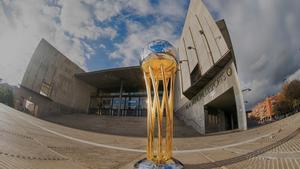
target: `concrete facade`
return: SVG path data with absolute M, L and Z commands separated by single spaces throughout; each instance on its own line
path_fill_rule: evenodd
M 237 128 L 243 130 L 247 129 L 245 109 L 236 69 L 234 53 L 228 32 L 224 21 L 216 23 L 201 0 L 191 0 L 179 46 L 178 45 L 180 65 L 180 70 L 177 74 L 175 96 L 175 110 L 176 116 L 185 121 L 189 125 L 193 126 L 197 131 L 203 134 L 210 132 L 208 129 L 210 125 L 206 123 L 209 121 L 215 121 L 216 128 L 212 131 L 221 131 L 225 129 L 224 115 L 225 111 L 222 111 L 222 107 L 216 109 L 218 113 L 213 117 L 209 117 L 208 114 L 210 108 L 205 109 L 212 102 L 222 95 L 230 90 L 233 90 L 232 94 L 227 96 L 223 96 L 223 100 L 219 103 L 220 105 L 228 100 L 232 100 L 232 102 L 228 102 L 226 110 L 227 109 L 235 105 L 235 110 L 231 109 L 231 129 Z M 235 116 L 237 125 L 236 128 L 233 124 L 233 116 Z M 202 85 L 200 88 L 196 85 Z M 223 65 L 219 66 L 221 62 Z
M 36 106 L 38 106 L 33 114 L 37 116 L 44 116 L 55 113 L 64 112 L 87 112 L 90 101 L 90 95 L 94 92 L 96 92 L 96 88 L 89 85 L 82 81 L 75 78 L 74 74 L 85 72 L 81 68 L 71 61 L 45 40 L 43 38 L 40 42 L 33 55 L 25 73 L 21 84 L 18 96 L 24 101 L 30 101 Z M 48 95 L 41 93 L 42 84 L 46 84 L 50 87 Z
M 228 90 L 233 89 L 236 107 L 238 123 L 238 128 L 242 130 L 248 129 L 247 128 L 246 115 L 245 110 L 244 103 L 238 80 L 237 72 L 235 70 L 235 66 L 233 62 L 230 62 L 225 69 L 221 72 L 207 85 L 195 96 L 190 100 L 185 97 L 180 91 L 180 80 L 181 80 L 179 75 L 177 76 L 176 85 L 177 89 L 175 93 L 175 112 L 176 116 L 185 121 L 186 124 L 193 126 L 196 130 L 202 134 L 206 134 L 205 113 L 205 106 L 212 101 L 220 96 Z M 232 72 L 231 74 L 228 72 Z

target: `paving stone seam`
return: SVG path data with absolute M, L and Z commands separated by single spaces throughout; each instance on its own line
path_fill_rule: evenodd
M 52 161 L 56 160 L 54 161 L 61 160 L 69 160 L 64 158 L 47 157 L 39 157 L 31 156 L 27 156 L 16 154 L 9 153 L 0 151 L 0 155 L 2 155 L 6 156 L 20 159 L 35 160 L 54 160 Z
M 35 123 L 29 121 L 24 118 L 17 115 L 18 118 L 22 119 L 27 122 L 48 132 L 65 138 L 82 143 L 91 145 L 104 148 L 119 150 L 124 151 L 128 151 L 141 153 L 145 153 L 147 151 L 139 149 L 134 149 L 121 147 L 103 144 L 97 143 L 90 141 L 72 137 L 55 131 L 48 129 Z M 175 153 L 187 153 L 202 152 L 215 150 L 227 148 L 236 146 L 241 145 L 247 143 L 253 142 L 265 137 L 269 137 L 269 136 L 279 132 L 280 130 L 281 129 L 274 131 L 262 136 L 240 142 L 232 144 L 230 144 L 222 146 L 218 146 L 210 148 L 197 149 L 185 150 L 179 150 L 173 152 Z
M 274 148 L 279 146 L 288 141 L 300 133 L 300 129 L 298 129 L 296 130 L 284 138 L 275 143 L 271 144 L 267 146 L 256 150 L 246 154 L 228 159 L 218 161 L 211 163 L 204 163 L 199 165 L 200 168 L 205 169 L 215 168 L 233 164 L 236 163 L 247 160 L 247 159 L 251 159 L 254 157 L 258 158 L 257 157 L 257 156 L 266 152 Z
M 0 129 L 0 132 L 4 132 L 9 134 L 23 138 L 31 140 L 33 140 L 33 138 L 32 137 L 21 134 L 14 132 L 2 129 Z

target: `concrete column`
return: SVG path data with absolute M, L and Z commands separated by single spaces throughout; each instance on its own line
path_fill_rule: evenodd
M 119 105 L 118 112 L 118 116 L 120 116 L 121 108 L 122 104 L 122 100 L 123 86 L 123 81 L 121 81 L 120 86 L 119 100 Z
M 231 130 L 234 129 L 234 123 L 233 116 L 233 112 L 230 112 L 230 118 L 231 126 Z
M 123 109 L 121 117 L 122 116 L 127 116 L 127 111 L 124 107 Z M 127 97 L 125 97 L 124 104 L 125 107 L 127 101 Z
M 234 64 L 232 64 L 232 75 L 234 76 L 234 80 L 237 81 L 235 88 L 234 86 L 234 91 L 237 111 L 238 129 L 243 130 L 247 130 L 247 124 L 246 113 L 245 108 L 244 101 L 242 93 L 238 79 L 238 77 Z
M 136 116 L 138 117 L 139 116 L 140 106 L 140 97 L 138 97 L 138 101 L 136 111 Z
M 113 104 L 114 98 L 113 97 L 109 98 L 111 99 L 110 112 L 111 117 L 113 114 Z

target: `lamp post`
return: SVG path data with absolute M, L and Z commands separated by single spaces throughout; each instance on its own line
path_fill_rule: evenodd
M 252 91 L 252 89 L 250 88 L 246 88 L 241 90 L 242 92 L 243 93 Z M 247 110 L 247 107 L 249 108 L 249 107 L 248 103 L 250 103 L 246 100 L 245 99 L 244 103 Z M 247 106 L 247 105 L 248 105 L 248 106 Z
M 242 92 L 249 92 L 253 90 L 250 88 L 245 88 L 247 89 L 242 89 Z

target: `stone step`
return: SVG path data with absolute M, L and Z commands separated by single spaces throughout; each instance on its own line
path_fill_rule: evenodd
M 101 116 L 94 115 L 78 114 L 63 114 L 58 116 L 47 117 L 45 120 L 60 124 L 74 128 L 86 130 L 95 132 L 111 134 L 118 135 L 122 135 L 137 136 L 146 137 L 147 133 L 147 117 L 131 117 Z M 190 126 L 188 126 L 182 121 L 174 117 L 174 137 L 182 137 L 199 136 L 200 134 Z M 165 121 L 163 121 L 163 126 L 165 126 Z M 165 128 L 162 132 L 165 133 Z

